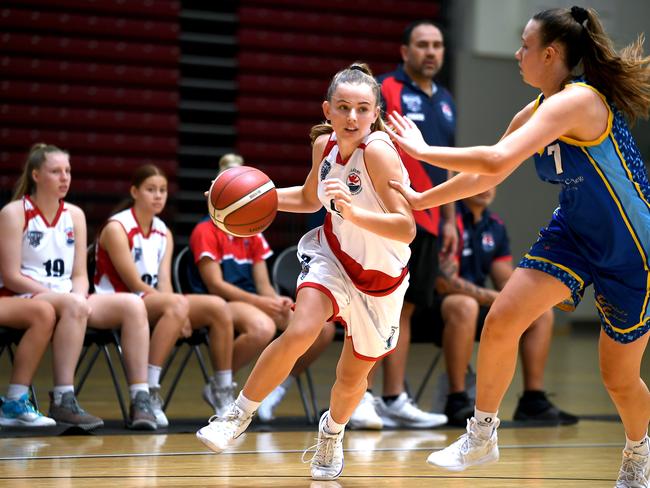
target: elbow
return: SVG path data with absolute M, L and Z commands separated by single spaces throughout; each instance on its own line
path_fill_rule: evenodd
M 483 163 L 482 167 L 483 171 L 480 172 L 483 174 L 493 176 L 498 175 L 504 172 L 507 161 L 505 154 L 501 151 L 495 147 L 491 147 L 488 151 Z

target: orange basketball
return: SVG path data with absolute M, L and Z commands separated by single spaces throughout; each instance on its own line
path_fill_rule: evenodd
M 249 237 L 264 231 L 272 222 L 277 212 L 278 200 L 275 185 L 265 173 L 252 167 L 240 166 L 227 169 L 218 175 L 211 186 L 208 195 L 208 205 L 210 217 L 215 225 L 230 235 L 240 237 Z

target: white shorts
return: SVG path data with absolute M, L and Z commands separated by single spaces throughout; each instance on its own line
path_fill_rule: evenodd
M 297 289 L 308 287 L 316 288 L 330 298 L 333 308 L 333 316 L 328 320 L 339 322 L 346 328 L 346 337 L 351 338 L 355 356 L 361 359 L 375 361 L 392 352 L 396 346 L 399 336 L 399 321 L 405 292 L 408 287 L 408 275 L 392 293 L 384 296 L 372 296 L 359 291 L 348 277 L 343 267 L 331 250 L 320 227 L 307 233 L 298 243 L 298 257 L 303 267 L 297 281 Z

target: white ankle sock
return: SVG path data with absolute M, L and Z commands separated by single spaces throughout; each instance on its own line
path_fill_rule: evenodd
M 29 386 L 25 385 L 17 384 L 9 384 L 7 391 L 7 400 L 17 400 L 29 392 Z
M 143 391 L 147 393 L 149 393 L 149 385 L 146 383 L 136 383 L 129 385 L 130 400 L 134 400 L 138 392 Z
M 261 403 L 260 402 L 253 401 L 245 397 L 242 390 L 238 396 L 235 403 L 245 414 L 249 416 L 253 414 L 257 410 Z
M 647 432 L 646 435 L 640 440 L 635 441 L 631 440 L 626 436 L 626 444 L 625 449 L 633 451 L 635 454 L 639 454 L 644 456 L 648 456 L 650 449 L 648 437 Z
M 55 405 L 60 405 L 63 394 L 71 391 L 74 393 L 74 385 L 56 385 L 53 389 L 53 399 Z
M 497 412 L 484 412 L 475 407 L 475 411 L 474 416 L 477 421 L 477 427 L 479 431 L 480 437 L 484 439 L 489 439 L 494 431 L 497 418 Z
M 343 424 L 338 423 L 333 420 L 329 411 L 328 411 L 323 424 L 323 429 L 326 433 L 331 434 L 337 434 L 341 432 L 345 429 L 347 422 Z
M 213 378 L 218 388 L 224 388 L 232 386 L 232 370 L 221 370 L 217 371 L 213 374 Z
M 162 367 L 149 364 L 148 367 L 148 385 L 151 387 L 160 387 L 159 383 Z

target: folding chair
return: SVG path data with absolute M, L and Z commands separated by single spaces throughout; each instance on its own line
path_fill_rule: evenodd
M 22 338 L 23 332 L 22 330 L 0 326 L 0 358 L 6 350 L 11 365 L 13 366 L 15 356 L 13 347 L 18 344 Z M 34 386 L 30 384 L 31 400 L 36 409 L 38 410 L 38 404 Z
M 110 354 L 109 346 L 113 345 L 118 357 L 125 379 L 127 376 L 120 340 L 119 331 L 88 328 L 87 327 L 82 350 L 76 369 L 75 373 L 82 371 L 78 383 L 75 387 L 76 395 L 80 394 L 87 378 L 101 353 L 103 354 L 110 372 L 115 391 L 119 404 L 124 422 L 127 424 L 129 420 L 125 402 L 122 393 L 120 383 L 117 376 L 117 372 Z M 94 244 L 89 244 L 87 252 L 87 270 L 88 272 L 90 292 L 94 291 L 93 284 L 93 280 L 95 268 L 94 249 Z M 96 348 L 85 363 L 83 370 L 82 365 L 86 357 L 94 345 Z
M 201 350 L 201 345 L 208 345 L 208 332 L 207 328 L 202 328 L 193 331 L 191 337 L 179 339 L 164 366 L 161 373 L 160 382 L 162 382 L 178 354 L 182 345 L 187 344 L 189 348 L 182 358 L 180 364 L 172 381 L 163 406 L 163 410 L 166 409 L 174 393 L 183 372 L 192 354 L 194 354 L 197 360 L 205 382 L 207 383 L 209 379 L 209 375 L 207 366 Z M 190 289 L 187 277 L 187 272 L 188 268 L 192 263 L 193 256 L 189 247 L 185 246 L 180 251 L 174 260 L 172 270 L 172 279 L 175 292 L 180 293 L 187 293 Z
M 293 245 L 283 250 L 276 258 L 273 264 L 271 272 L 271 278 L 275 288 L 279 294 L 295 298 L 296 292 L 296 284 L 297 278 L 301 271 L 301 265 L 297 256 L 297 246 Z M 304 388 L 300 377 L 295 378 L 296 382 L 307 418 L 310 423 L 317 423 L 319 413 L 313 380 L 309 368 L 307 368 L 304 373 L 306 380 L 309 397 L 308 401 L 307 392 Z

